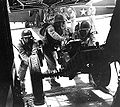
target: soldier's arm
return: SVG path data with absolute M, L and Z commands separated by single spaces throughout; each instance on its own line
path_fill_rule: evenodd
M 63 41 L 65 38 L 61 36 L 56 32 L 55 31 L 54 27 L 51 25 L 50 24 L 47 28 L 47 30 L 50 36 L 55 39 L 61 41 Z
M 18 44 L 19 55 L 22 61 L 23 60 L 27 62 L 29 57 L 27 55 L 24 49 L 23 48 L 21 43 Z
M 95 43 L 96 39 L 94 35 L 95 34 L 91 34 L 88 41 L 89 41 L 89 46 L 95 46 L 95 45 L 96 41 Z

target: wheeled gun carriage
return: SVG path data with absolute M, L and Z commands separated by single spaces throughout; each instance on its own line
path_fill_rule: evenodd
M 72 79 L 77 75 L 81 73 L 86 74 L 91 74 L 93 78 L 93 79 L 97 86 L 103 86 L 103 87 L 108 85 L 110 80 L 111 73 L 110 72 L 109 62 L 104 58 L 104 45 L 100 46 L 98 45 L 94 46 L 90 46 L 88 47 L 80 45 L 80 41 L 74 40 L 72 41 L 70 41 L 63 47 L 58 51 L 57 50 L 58 56 L 58 63 L 61 64 L 61 69 L 60 69 L 55 73 L 51 73 L 45 74 L 41 72 L 41 66 L 43 66 L 42 62 L 43 58 L 43 54 L 41 50 L 42 48 L 40 47 L 36 55 L 36 53 L 35 53 L 30 56 L 30 72 L 40 72 L 40 79 L 42 82 L 42 79 L 49 77 L 58 77 L 62 76 L 65 77 L 69 77 L 69 79 Z M 31 103 L 31 98 L 33 101 L 34 97 L 32 96 L 27 98 L 27 96 L 23 96 L 23 98 L 25 102 L 28 106 L 32 106 Z M 41 96 L 43 93 L 44 92 L 41 92 Z M 17 94 L 18 96 L 18 93 Z
M 56 72 L 55 73 L 41 74 L 41 78 L 52 77 L 57 77 L 61 76 L 65 77 L 69 77 L 69 79 L 72 79 L 77 75 L 81 73 L 86 74 L 91 74 L 95 83 L 98 85 L 103 86 L 107 86 L 109 83 L 111 75 L 109 62 L 108 61 L 106 57 L 105 59 L 104 50 L 104 45 L 99 46 L 98 42 L 96 45 L 97 46 L 92 46 L 86 47 L 88 46 L 82 46 L 78 40 L 74 40 L 70 41 L 63 47 L 58 51 L 57 50 L 58 55 L 58 59 L 57 59 L 59 64 L 61 65 L 61 69 L 60 69 Z
M 99 45 L 97 42 L 96 46 L 88 46 L 90 47 L 80 45 L 80 42 L 78 41 L 76 42 L 71 42 L 69 45 L 70 48 L 71 46 L 69 53 L 71 56 L 70 60 L 66 63 L 65 68 L 63 70 L 70 79 L 74 78 L 78 73 L 84 73 L 91 74 L 93 78 L 94 81 L 97 85 L 106 86 L 109 84 L 110 78 L 110 66 L 108 61 L 106 57 L 105 58 L 104 49 L 104 45 L 100 46 Z M 77 50 L 74 49 L 77 48 Z

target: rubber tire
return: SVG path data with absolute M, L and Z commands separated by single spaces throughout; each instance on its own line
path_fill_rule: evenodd
M 95 65 L 94 69 L 93 67 L 93 72 L 91 73 L 94 81 L 97 86 L 100 86 L 105 87 L 109 85 L 111 77 L 111 71 L 110 64 L 106 63 L 108 62 L 105 62 L 96 64 Z

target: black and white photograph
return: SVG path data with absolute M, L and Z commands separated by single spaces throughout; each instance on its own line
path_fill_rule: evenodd
M 0 0 L 0 59 L 0 107 L 120 107 L 120 39 L 120 0 Z

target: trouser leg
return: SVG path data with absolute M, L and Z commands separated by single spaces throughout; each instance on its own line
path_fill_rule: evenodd
M 51 52 L 46 52 L 45 56 L 47 63 L 48 69 L 50 70 L 54 70 L 56 68 L 56 64 L 55 60 L 53 56 L 53 53 Z
M 50 69 L 50 72 L 53 72 L 51 71 L 56 70 L 56 62 L 54 56 L 54 51 L 50 50 L 48 50 L 44 49 L 45 58 L 47 63 L 48 69 L 48 73 Z M 55 81 L 55 77 L 51 77 L 51 80 L 50 78 L 49 82 L 51 86 L 51 87 L 55 87 L 60 86 L 60 83 L 59 83 Z
M 20 81 L 18 79 L 16 71 L 15 72 L 14 77 L 14 81 L 12 82 L 14 82 L 12 86 L 13 100 L 13 107 L 24 107 L 24 102 L 22 98 L 23 97 L 21 91 L 22 93 L 21 87 L 22 89 Z
M 47 64 L 49 70 L 54 70 L 56 67 L 56 63 L 55 59 L 53 55 L 54 54 L 53 51 L 54 53 L 53 49 L 48 49 L 51 47 L 44 46 L 43 49 L 43 53 L 44 53 Z
M 23 81 L 24 81 L 24 80 L 28 66 L 29 65 L 23 62 L 25 61 L 21 61 L 21 63 L 18 71 L 19 77 L 20 80 Z

